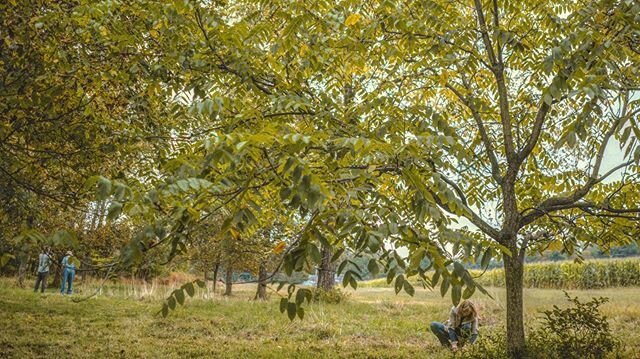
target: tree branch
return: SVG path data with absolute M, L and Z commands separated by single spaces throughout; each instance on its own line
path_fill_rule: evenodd
M 504 74 L 504 65 L 501 58 L 497 58 L 492 45 L 482 7 L 481 0 L 475 0 L 475 8 L 477 15 L 483 42 L 489 58 L 491 66 L 491 70 L 495 76 L 499 99 L 500 114 L 503 131 L 503 136 L 507 159 L 511 162 L 516 156 L 513 139 L 510 115 L 510 108 L 508 100 L 508 92 L 506 86 Z
M 537 143 L 540 136 L 543 125 L 547 115 L 551 107 L 546 102 L 542 101 L 541 105 L 536 115 L 533 128 L 530 136 L 522 150 L 518 154 L 518 163 L 521 164 L 527 157 L 531 152 Z
M 495 150 L 482 121 L 479 111 L 471 101 L 450 84 L 444 85 L 457 96 L 460 100 L 471 112 L 478 129 L 480 136 L 485 147 L 491 164 L 491 172 L 494 179 L 498 184 L 502 184 L 502 177 L 500 173 L 499 163 L 495 154 Z
M 613 168 L 601 176 L 598 176 L 607 145 L 610 139 L 629 116 L 626 114 L 627 110 L 628 94 L 626 94 L 621 114 L 612 124 L 608 131 L 605 133 L 595 158 L 595 164 L 585 184 L 581 187 L 577 189 L 571 194 L 567 196 L 556 196 L 547 199 L 535 208 L 535 211 L 521 218 L 520 223 L 521 227 L 531 223 L 546 213 L 555 210 L 564 208 L 564 206 L 571 206 L 584 197 L 591 189 L 595 185 L 601 182 L 621 168 L 628 166 L 635 161 L 629 160 Z
M 462 216 L 469 220 L 483 232 L 492 238 L 499 242 L 500 242 L 500 234 L 498 230 L 494 228 L 484 220 L 466 205 L 464 205 L 465 210 L 466 214 Z M 454 215 L 459 216 L 460 214 L 453 211 L 448 205 L 443 203 L 435 192 L 429 190 L 429 191 L 435 202 L 438 206 L 447 212 Z

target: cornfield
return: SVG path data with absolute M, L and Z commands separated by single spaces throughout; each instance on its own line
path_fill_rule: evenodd
M 582 263 L 566 262 L 555 263 L 551 262 L 541 263 L 529 263 L 524 265 L 524 286 L 530 288 L 579 289 L 589 289 L 611 287 L 640 286 L 640 258 L 619 260 L 601 260 L 587 261 Z M 481 285 L 486 286 L 504 287 L 504 269 L 495 269 L 485 272 L 481 277 L 476 279 Z M 474 276 L 480 275 L 481 271 L 471 271 Z

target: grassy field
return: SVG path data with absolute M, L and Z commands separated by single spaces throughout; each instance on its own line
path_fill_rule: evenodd
M 397 296 L 389 288 L 364 288 L 351 293 L 346 303 L 338 305 L 316 304 L 308 306 L 304 321 L 291 322 L 278 311 L 278 295 L 272 294 L 269 302 L 252 302 L 254 286 L 235 286 L 236 294 L 230 298 L 221 297 L 205 298 L 204 290 L 165 319 L 156 315 L 162 298 L 171 288 L 159 287 L 148 290 L 127 290 L 125 286 L 107 286 L 100 296 L 78 303 L 52 292 L 42 295 L 14 287 L 9 280 L 0 280 L 0 357 L 23 358 L 35 357 L 108 358 L 185 358 L 200 357 L 235 358 L 451 358 L 448 351 L 441 348 L 428 330 L 430 320 L 444 320 L 450 305 L 448 297 L 444 299 L 436 292 L 418 290 L 413 298 L 403 294 Z M 609 319 L 613 332 L 624 340 L 623 357 L 640 358 L 637 353 L 640 346 L 640 303 L 640 287 L 582 291 L 572 290 L 571 294 L 586 300 L 596 295 L 612 298 L 602 309 Z M 496 300 L 476 295 L 475 300 L 482 309 L 480 334 L 486 333 L 503 324 L 505 305 L 503 289 L 490 289 Z M 560 290 L 528 289 L 525 294 L 526 318 L 529 323 L 535 323 L 542 310 L 567 303 Z M 88 293 L 92 288 L 85 284 L 76 298 Z

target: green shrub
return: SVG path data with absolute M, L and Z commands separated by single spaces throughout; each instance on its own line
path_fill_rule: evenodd
M 526 340 L 526 358 L 535 359 L 560 358 L 558 359 L 601 358 L 617 351 L 620 345 L 619 341 L 613 337 L 606 319 L 599 311 L 599 307 L 608 301 L 608 298 L 595 298 L 587 302 L 580 302 L 577 297 L 572 299 L 565 291 L 568 301 L 574 305 L 564 310 L 556 306 L 551 310 L 545 311 L 541 327 L 529 330 Z M 460 353 L 460 358 L 507 358 L 506 335 L 504 328 L 487 334 L 483 333 L 475 344 L 466 347 Z
M 507 358 L 506 333 L 502 328 L 489 333 L 481 333 L 478 339 L 474 344 L 466 345 L 459 353 L 458 357 L 465 359 L 494 358 Z
M 568 308 L 562 309 L 555 305 L 552 310 L 544 311 L 543 327 L 529 337 L 530 347 L 541 348 L 545 347 L 556 357 L 569 359 L 576 358 L 601 358 L 619 348 L 619 342 L 612 336 L 606 317 L 600 313 L 599 307 L 608 301 L 608 298 L 595 298 L 587 302 L 580 302 L 577 297 L 571 297 L 565 291 L 566 299 L 574 305 Z
M 316 289 L 312 289 L 313 300 L 316 302 L 321 302 L 331 304 L 338 304 L 347 300 L 349 296 L 349 294 L 345 292 L 338 288 L 334 288 L 328 291 L 318 288 L 314 288 Z

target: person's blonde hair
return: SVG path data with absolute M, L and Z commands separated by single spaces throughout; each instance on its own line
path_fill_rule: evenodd
M 464 300 L 456 307 L 456 320 L 455 327 L 459 326 L 465 319 L 470 319 L 472 320 L 478 317 L 477 309 L 473 302 L 469 300 Z

